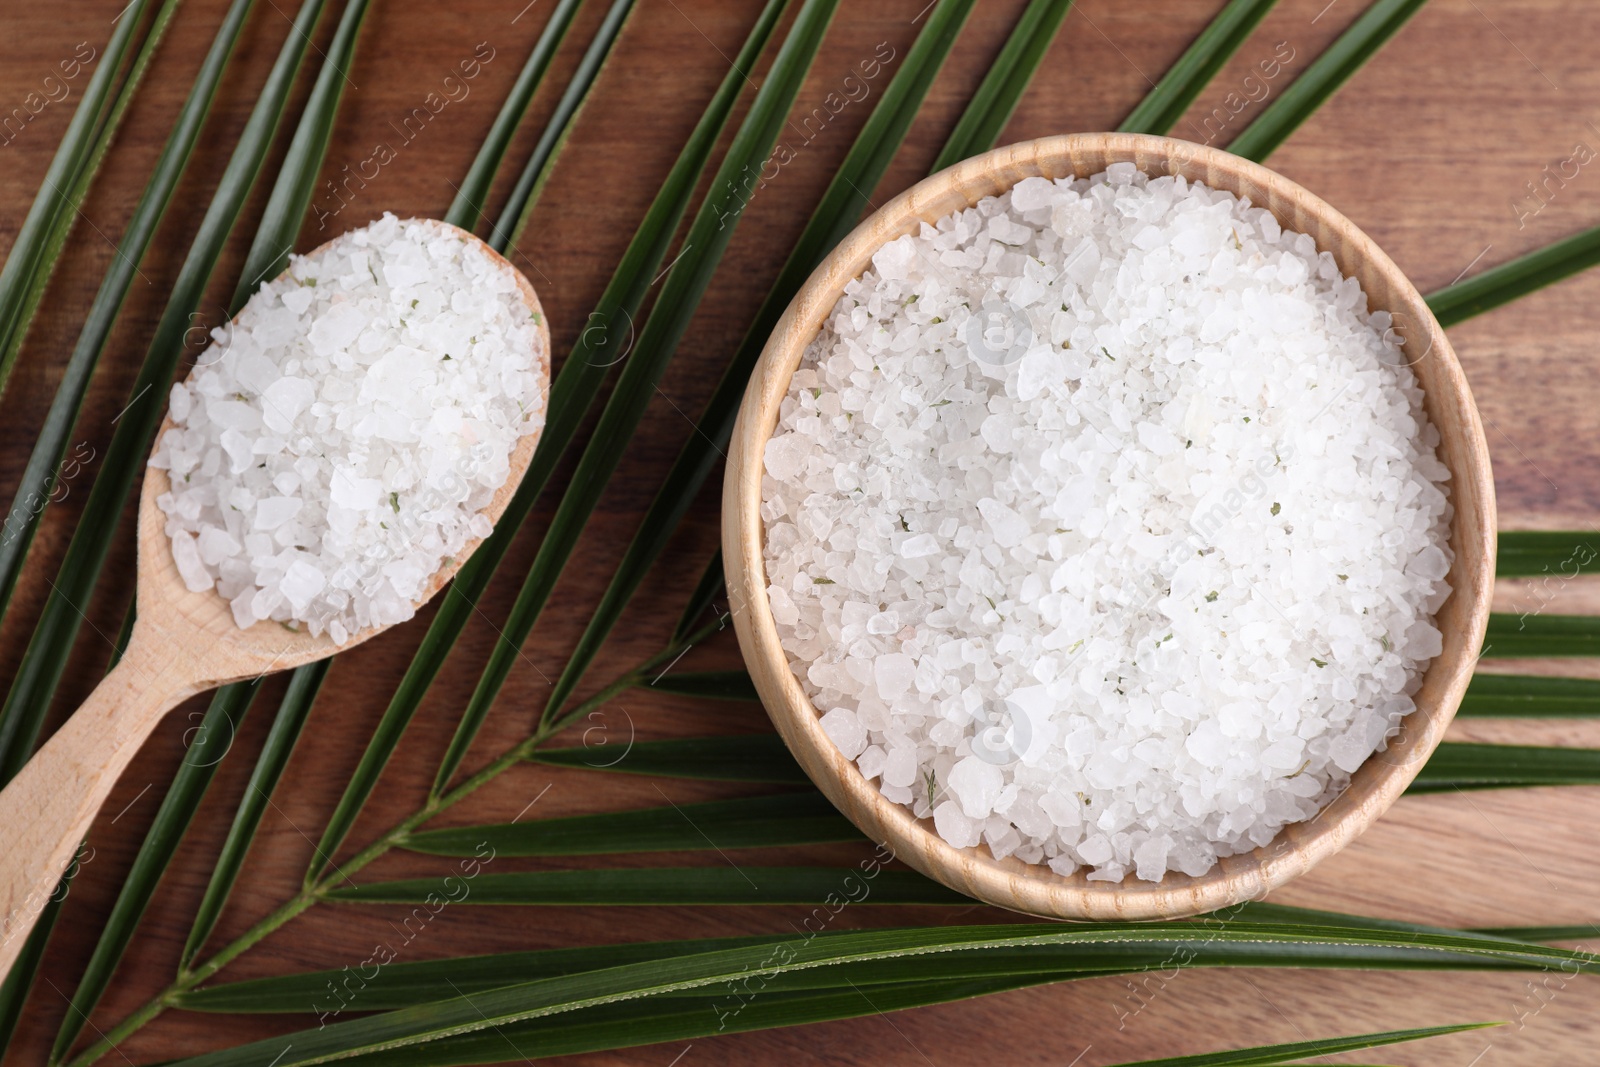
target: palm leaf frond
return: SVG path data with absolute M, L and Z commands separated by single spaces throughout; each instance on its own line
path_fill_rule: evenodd
M 1484 673 L 1480 672 L 1473 675 L 1457 714 L 1464 717 L 1585 718 L 1600 715 L 1600 680 Z
M 606 62 L 634 7 L 634 0 L 614 0 L 557 104 L 518 178 L 489 239 L 491 246 L 503 253 L 517 245 L 538 200 L 552 163 L 564 144 Z
M 1593 924 L 1478 928 L 1475 932 L 1521 941 L 1538 942 L 1571 941 L 1583 940 L 1600 936 L 1600 927 Z
M 1059 29 L 1071 5 L 1071 0 L 1030 0 L 1008 38 L 940 152 L 930 170 L 935 173 L 962 160 L 994 147 Z
M 350 903 L 422 903 L 454 893 L 457 903 L 531 906 L 792 905 L 820 906 L 865 884 L 855 868 L 724 866 L 720 867 L 557 870 L 480 875 L 466 882 L 453 878 L 425 878 L 376 883 L 327 891 L 328 900 Z M 913 872 L 884 871 L 871 882 L 871 895 L 862 901 L 876 904 L 971 906 L 971 899 Z
M 1600 618 L 1591 616 L 1543 614 L 1535 610 L 1519 614 L 1491 613 L 1481 654 L 1485 658 L 1583 657 L 1600 655 Z
M 205 287 L 270 146 L 306 40 L 294 32 L 284 48 L 296 58 L 288 70 L 276 63 L 247 123 L 190 248 L 116 429 L 52 588 L 0 714 L 0 781 L 8 781 L 30 757 L 44 716 L 60 680 L 105 559 L 119 532 L 118 520 L 141 470 L 165 407 L 167 391 Z M 198 83 L 215 88 L 254 0 L 234 0 L 207 54 Z M 308 5 L 320 10 L 320 0 L 307 0 Z
M 752 983 L 716 994 L 653 996 L 442 1039 L 418 1045 L 358 1056 L 346 1062 L 363 1067 L 440 1067 L 583 1053 L 851 1018 L 950 1002 L 1084 976 L 1075 972 L 1060 975 L 1034 974 L 968 979 L 942 977 L 876 985 L 774 991 L 770 982 Z M 1397 1031 L 1206 1054 L 1153 1064 L 1193 1067 L 1236 1065 L 1267 1067 L 1317 1053 L 1362 1049 L 1471 1029 L 1472 1025 Z
M 651 996 L 425 1043 L 357 1056 L 346 1061 L 354 1067 L 446 1067 L 577 1054 L 849 1018 L 961 1000 L 1050 982 L 1051 976 L 1026 976 L 982 979 L 916 981 L 864 988 L 771 991 L 765 986 L 759 996 L 709 995 Z
M 861 834 L 820 792 L 810 792 L 647 808 L 621 812 L 521 821 L 508 824 L 470 826 L 414 833 L 401 840 L 400 847 L 413 851 L 450 856 L 481 856 L 486 847 L 498 856 L 574 855 L 687 850 L 719 850 L 864 840 Z
M 510 142 L 583 0 L 559 0 L 536 41 L 461 184 L 443 220 L 466 230 L 474 230 Z
M 1408 789 L 1407 794 L 1431 793 L 1475 789 L 1521 788 L 1543 786 L 1600 784 L 1600 750 L 1575 748 L 1446 742 L 1440 745 Z
M 1366 10 L 1228 146 L 1228 151 L 1254 161 L 1261 162 L 1322 105 L 1391 38 L 1422 5 L 1426 0 L 1375 0 Z
M 183 950 L 180 966 L 187 967 L 194 959 L 215 927 L 240 872 L 247 852 L 270 800 L 271 795 L 289 760 L 331 661 L 323 660 L 302 667 L 293 672 L 272 726 L 260 752 L 218 857 Z
M 746 671 L 718 671 L 714 672 L 686 672 L 663 674 L 642 683 L 642 687 L 662 692 L 705 699 L 748 702 L 759 701 L 760 697 Z
M 837 0 L 805 0 L 745 119 L 738 130 L 685 237 L 682 252 L 667 272 L 659 297 L 623 367 L 615 387 L 580 458 L 570 486 L 564 494 L 461 719 L 464 728 L 452 742 L 451 754 L 462 753 L 492 704 L 549 597 L 609 479 L 622 458 L 693 315 L 756 189 L 751 184 L 771 154 L 837 5 Z M 448 781 L 442 773 L 436 783 Z
M 1549 965 L 1469 958 L 1399 944 L 1344 946 L 1329 950 L 1323 942 L 1206 942 L 1196 935 L 1197 923 L 1167 923 L 1174 940 L 1121 942 L 1112 937 L 1083 943 L 1022 946 L 952 953 L 938 960 L 937 977 L 964 980 L 1046 975 L 1053 981 L 1159 969 L 1221 967 L 1434 970 L 1535 970 Z M 459 994 L 478 993 L 545 978 L 564 977 L 618 966 L 751 946 L 776 946 L 795 942 L 793 933 L 549 949 L 388 964 L 359 987 L 359 1011 L 391 1010 L 431 1003 L 447 988 Z M 323 970 L 222 984 L 177 995 L 175 1006 L 196 1011 L 290 1014 L 316 1014 L 330 1001 L 329 991 L 348 971 Z M 928 978 L 928 968 L 915 957 L 873 959 L 771 975 L 765 988 L 791 990 L 882 986 Z M 1463 935 L 1467 933 L 1291 908 L 1274 909 L 1253 905 L 1213 917 L 1214 924 L 1243 920 L 1329 929 Z M 827 912 L 807 916 L 801 934 L 805 940 L 841 937 L 850 932 L 827 929 Z
M 773 29 L 786 0 L 769 0 L 735 63 L 711 101 L 662 186 L 588 321 L 602 325 L 583 331 L 552 385 L 544 430 L 528 469 L 491 535 L 481 543 L 442 594 L 435 615 L 322 836 L 311 876 L 321 869 L 342 842 L 450 650 L 476 608 L 495 571 L 598 392 L 612 358 L 608 353 L 613 339 L 608 323 L 631 322 L 647 291 L 744 82 L 744 71 L 751 67 Z M 463 718 L 444 758 L 439 779 L 444 782 L 463 757 L 479 724 Z
M 1115 1067 L 1274 1067 L 1296 1060 L 1384 1046 L 1499 1025 L 1495 1023 L 1471 1023 L 1391 1031 L 1285 1043 L 1177 1057 L 1168 1057 L 1121 1064 Z
M 972 9 L 973 0 L 943 0 L 935 9 L 838 168 L 750 324 L 703 413 L 660 486 L 590 620 L 546 700 L 546 716 L 553 715 L 572 694 L 724 452 L 750 373 L 777 321 L 818 262 L 852 229 L 870 203 L 869 197 L 900 147 L 928 90 Z M 684 612 L 674 639 L 685 637 L 723 585 L 719 551 Z
M 149 58 L 169 22 L 176 4 L 167 4 L 156 18 L 120 92 L 112 89 L 143 17 L 149 0 L 135 0 L 118 21 L 89 81 L 0 272 L 0 393 L 4 389 L 20 347 L 82 200 L 125 111 L 126 104 L 139 84 Z
M 625 744 L 609 743 L 566 748 L 538 749 L 528 759 L 548 765 L 666 777 L 779 784 L 807 784 L 809 780 L 777 734 L 752 734 L 721 737 L 705 737 Z
M 882 959 L 915 960 L 930 953 L 949 953 L 1111 941 L 1174 943 L 1174 930 L 1167 924 L 1061 926 L 1048 924 L 858 932 L 707 952 L 534 981 L 297 1032 L 182 1061 L 185 1067 L 226 1067 L 275 1061 L 282 1067 L 330 1061 L 429 1042 L 649 996 L 686 993 L 757 976 Z M 1233 922 L 1208 928 L 1190 923 L 1189 939 L 1216 947 L 1226 943 L 1299 945 L 1310 957 L 1364 947 L 1392 947 L 1401 937 L 1392 931 Z M 1493 961 L 1511 967 L 1570 965 L 1583 972 L 1594 968 L 1586 954 L 1474 936 L 1406 934 L 1406 947 L 1464 961 Z
M 1118 127 L 1118 131 L 1162 135 L 1167 134 L 1205 87 L 1251 34 L 1278 0 L 1230 0 L 1161 79 Z
M 1501 531 L 1498 535 L 1496 576 L 1502 578 L 1529 577 L 1571 578 L 1600 568 L 1600 531 Z
M 30 454 L 0 536 L 0 616 L 5 612 L 42 516 L 61 484 L 72 479 L 95 459 L 85 443 L 68 456 L 69 441 L 92 376 L 148 245 L 187 163 L 215 93 L 215 78 L 221 71 L 203 67 L 183 107 L 97 291 Z M 168 0 L 158 12 L 106 123 L 115 129 L 174 14 L 180 0 Z M 113 65 L 115 57 L 109 49 L 98 77 Z M 42 251 L 53 259 L 60 246 L 58 241 Z M 25 254 L 22 234 L 12 258 Z M 137 19 L 137 12 L 131 11 L 123 18 L 130 27 Z M 107 136 L 95 148 L 100 153 L 110 144 Z M 78 184 L 87 192 L 86 174 Z M 65 226 L 57 229 L 64 242 Z
M 317 179 L 328 149 L 340 103 L 349 80 L 347 72 L 353 61 L 357 40 L 370 0 L 347 0 L 336 30 L 322 63 L 257 227 L 230 304 L 230 313 L 237 314 L 259 285 L 284 271 L 314 195 Z
M 1427 303 L 1441 324 L 1448 327 L 1578 273 L 1600 262 L 1600 227 L 1595 227 L 1558 241 L 1428 295 Z

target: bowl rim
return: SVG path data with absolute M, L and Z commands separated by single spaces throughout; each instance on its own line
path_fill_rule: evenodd
M 763 704 L 786 745 L 818 788 L 870 838 L 925 875 L 986 903 L 1040 917 L 1096 920 L 1169 918 L 1203 913 L 1261 897 L 1335 853 L 1366 829 L 1402 794 L 1441 740 L 1469 681 L 1488 621 L 1495 562 L 1495 496 L 1483 428 L 1460 363 L 1421 294 L 1377 245 L 1331 205 L 1263 165 L 1193 142 L 1143 134 L 1095 133 L 1050 136 L 997 148 L 927 177 L 880 207 L 851 232 L 814 270 L 780 318 L 752 373 L 731 438 L 724 478 L 722 540 L 732 618 L 743 656 Z M 1125 160 L 1148 174 L 1177 174 L 1250 197 L 1253 205 L 1268 208 L 1285 228 L 1311 233 L 1321 250 L 1332 250 L 1343 274 L 1360 277 L 1371 308 L 1392 311 L 1410 365 L 1416 366 L 1428 413 L 1443 439 L 1438 451 L 1451 472 L 1451 595 L 1437 615 L 1445 648 L 1429 666 L 1414 710 L 1385 750 L 1368 758 L 1342 793 L 1309 820 L 1284 827 L 1268 845 L 1221 860 L 1198 878 L 1170 872 L 1160 881 L 1088 882 L 1084 868 L 1068 877 L 1012 857 L 996 861 L 985 844 L 958 849 L 937 836 L 929 820 L 886 798 L 827 737 L 780 644 L 766 591 L 760 485 L 762 456 L 793 372 L 846 284 L 865 270 L 875 249 L 929 221 L 1003 191 L 1027 176 L 1092 175 Z

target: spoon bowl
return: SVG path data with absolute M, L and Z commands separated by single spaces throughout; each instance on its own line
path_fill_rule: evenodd
M 125 653 L 85 702 L 0 793 L 0 940 L 0 975 L 9 969 L 33 924 L 117 778 L 167 711 L 194 695 L 216 687 L 312 663 L 370 639 L 389 627 L 373 626 L 354 633 L 343 643 L 266 619 L 242 630 L 235 622 L 228 602 L 214 590 L 190 591 L 178 571 L 159 498 L 171 488 L 166 470 L 147 466 L 138 507 L 136 621 Z M 536 430 L 520 436 L 509 458 L 509 475 L 480 514 L 497 523 L 523 478 L 538 442 L 549 385 L 550 332 L 535 290 L 521 272 L 473 234 L 437 220 L 425 220 L 428 225 L 455 232 L 515 275 L 521 300 L 537 322 L 536 373 L 542 381 Z M 444 587 L 482 542 L 477 538 L 432 575 L 413 604 L 419 608 Z M 157 432 L 157 442 L 172 425 L 170 414 Z
M 1440 741 L 1465 691 L 1486 629 L 1495 567 L 1495 499 L 1483 429 L 1463 372 L 1442 329 L 1416 288 L 1370 238 L 1324 201 L 1267 168 L 1219 150 L 1168 138 L 1130 134 L 1080 134 L 1023 142 L 969 159 L 918 183 L 871 215 L 818 266 L 781 318 L 753 373 L 730 441 L 724 486 L 722 544 L 733 618 L 743 656 L 769 715 L 795 757 L 821 791 L 870 838 L 922 873 L 981 901 L 1037 916 L 1076 919 L 1157 919 L 1199 914 L 1255 898 L 1305 872 L 1356 838 L 1400 796 Z M 1161 881 L 1089 881 L 1083 869 L 1068 877 L 1014 858 L 996 859 L 985 845 L 957 849 L 938 836 L 932 822 L 887 799 L 828 738 L 780 643 L 767 592 L 761 484 L 765 449 L 796 368 L 848 284 L 869 268 L 872 255 L 887 242 L 1008 189 L 1026 177 L 1088 177 L 1117 162 L 1131 162 L 1148 175 L 1176 175 L 1239 195 L 1270 211 L 1284 228 L 1306 234 L 1335 259 L 1344 276 L 1357 278 L 1372 309 L 1392 312 L 1405 356 L 1424 390 L 1424 407 L 1442 437 L 1438 455 L 1450 471 L 1452 567 L 1447 578 L 1453 591 L 1434 621 L 1443 634 L 1443 651 L 1429 666 L 1400 732 L 1358 769 L 1347 789 L 1307 822 L 1288 825 L 1265 847 L 1225 858 L 1196 878 L 1171 871 Z

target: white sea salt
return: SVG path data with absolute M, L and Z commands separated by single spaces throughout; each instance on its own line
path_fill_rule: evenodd
M 180 575 L 191 591 L 214 590 L 226 599 L 241 629 L 268 618 L 342 641 L 365 628 L 407 620 L 431 575 L 493 529 L 483 510 L 509 476 L 509 457 L 519 438 L 543 428 L 548 362 L 538 321 L 524 300 L 513 268 L 463 232 L 428 220 L 401 220 L 386 214 L 380 221 L 345 235 L 309 256 L 293 257 L 286 275 L 262 285 L 231 325 L 218 329 L 190 378 L 170 390 L 171 426 L 158 443 L 150 465 L 169 471 L 171 490 L 159 497 Z
M 889 798 L 928 818 L 945 840 L 1104 881 L 1204 873 L 1221 857 L 1267 844 L 1284 825 L 1314 816 L 1398 727 L 1442 638 L 1432 619 L 1449 594 L 1447 470 L 1386 312 L 1368 313 L 1363 292 L 1312 241 L 1230 194 L 1120 164 L 1087 180 L 1034 179 L 883 246 L 841 299 L 797 370 L 763 459 L 768 593 L 783 646 L 828 735 Z

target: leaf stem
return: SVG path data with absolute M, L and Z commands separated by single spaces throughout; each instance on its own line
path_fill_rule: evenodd
M 196 988 L 253 946 L 325 898 L 327 892 L 399 845 L 412 831 L 497 778 L 501 774 L 526 760 L 537 748 L 618 695 L 647 678 L 650 672 L 671 662 L 726 625 L 725 614 L 695 632 L 669 643 L 665 648 L 620 675 L 562 716 L 540 723 L 533 733 L 509 748 L 450 791 L 433 797 L 343 863 L 331 865 L 328 871 L 203 962 L 190 968 L 181 969 L 173 981 L 145 1004 L 102 1033 L 100 1039 L 62 1067 L 88 1067 L 175 1004 L 176 997 Z
M 673 641 L 659 653 L 643 661 L 631 670 L 620 676 L 565 714 L 548 719 L 534 735 L 532 748 L 568 728 L 581 718 L 627 689 L 648 681 L 650 673 L 659 667 L 668 666 L 696 644 L 726 627 L 729 615 L 721 614 L 700 629 Z
M 192 989 L 242 953 L 314 904 L 318 898 L 311 890 L 304 890 L 280 906 L 199 966 L 180 972 L 173 982 L 145 1004 L 109 1029 L 101 1032 L 101 1038 L 68 1063 L 64 1067 L 87 1067 L 160 1015 L 173 1004 L 173 998 Z

